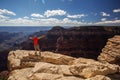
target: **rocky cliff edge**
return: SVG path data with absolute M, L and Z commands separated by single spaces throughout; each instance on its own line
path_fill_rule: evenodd
M 108 40 L 107 44 L 106 45 L 102 50 L 102 53 L 98 56 L 98 60 L 104 62 L 108 62 L 112 64 L 116 64 L 120 65 L 120 36 L 119 35 L 115 35 L 115 36 L 109 39 Z
M 94 59 L 79 58 L 75 58 L 57 53 L 50 52 L 48 51 L 42 52 L 41 51 L 42 55 L 41 57 L 35 54 L 35 51 L 19 50 L 15 50 L 17 51 L 11 51 L 8 56 L 8 60 L 9 64 L 8 65 L 10 72 L 8 80 L 119 80 L 120 78 L 119 71 L 120 73 L 120 68 L 119 66 L 114 64 L 110 64 L 106 62 L 104 63 L 98 61 L 92 60 Z

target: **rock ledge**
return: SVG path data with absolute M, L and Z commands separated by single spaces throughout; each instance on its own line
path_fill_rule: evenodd
M 109 75 L 115 74 L 120 72 L 119 71 L 120 67 L 118 65 L 106 63 L 99 62 L 91 59 L 79 58 L 74 58 L 69 56 L 63 55 L 56 53 L 50 52 L 48 51 L 42 52 L 42 57 L 38 56 L 35 55 L 35 51 L 19 50 L 15 50 L 17 51 L 11 51 L 8 56 L 9 66 L 10 74 L 8 80 L 97 80 L 112 80 L 110 76 L 108 78 L 108 74 Z M 119 78 L 117 79 L 119 80 Z

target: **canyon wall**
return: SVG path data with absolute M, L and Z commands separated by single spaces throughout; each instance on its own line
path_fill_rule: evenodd
M 106 45 L 107 39 L 112 37 L 117 34 L 118 36 L 120 33 L 120 28 L 118 27 L 109 27 L 93 26 L 89 26 L 79 27 L 65 28 L 57 26 L 58 27 L 53 27 L 52 29 L 47 32 L 46 37 L 45 39 L 40 40 L 41 49 L 44 50 L 55 51 L 57 47 L 58 46 L 59 46 L 58 48 L 58 52 L 64 54 L 76 57 L 81 57 L 92 58 L 96 59 L 97 57 L 101 52 L 102 48 Z M 61 41 L 60 39 L 57 46 L 57 39 L 61 36 L 63 37 Z

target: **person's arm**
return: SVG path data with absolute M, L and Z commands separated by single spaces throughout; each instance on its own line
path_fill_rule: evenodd
M 29 37 L 29 39 L 34 39 L 31 37 Z
M 43 36 L 38 37 L 38 39 L 44 38 L 45 36 L 46 35 L 41 35 Z

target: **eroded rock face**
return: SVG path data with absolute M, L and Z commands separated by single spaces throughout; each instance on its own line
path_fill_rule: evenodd
M 72 74 L 76 74 L 82 76 L 86 78 L 92 77 L 98 75 L 103 75 L 112 74 L 116 73 L 117 70 L 119 73 L 119 66 L 115 65 L 112 65 L 108 63 L 101 63 L 97 61 L 91 59 L 79 58 L 77 59 L 71 62 L 73 62 L 73 63 L 71 67 L 70 68 L 70 72 L 72 72 Z
M 50 74 L 50 73 L 35 73 L 34 74 L 32 73 L 30 68 L 27 68 L 28 69 L 14 70 L 14 71 L 12 71 L 10 77 L 8 78 L 8 80 L 85 80 L 81 78 L 75 77 L 75 76 L 65 76 L 60 74 Z M 26 73 L 26 74 L 23 74 L 23 73 Z M 27 72 L 27 73 L 26 72 Z
M 70 61 L 75 60 L 75 58 L 69 56 L 61 55 L 57 53 L 52 54 L 54 53 L 52 52 L 46 52 L 48 51 L 44 52 L 41 52 L 42 56 L 41 54 L 41 57 L 35 54 L 35 51 L 29 51 L 21 50 L 17 50 L 15 51 L 11 51 L 8 56 L 9 68 L 11 70 L 23 68 L 28 67 L 34 67 L 35 63 L 40 62 L 44 62 L 51 63 L 59 65 L 66 65 L 70 63 Z M 39 53 L 38 51 L 37 53 Z
M 116 65 L 105 64 L 97 62 L 98 63 L 93 62 L 95 63 L 86 64 L 82 63 L 74 65 L 55 65 L 47 63 L 37 63 L 33 69 L 33 72 L 36 73 L 36 72 L 40 73 L 44 72 L 43 73 L 60 74 L 70 76 L 79 76 L 79 77 L 81 76 L 85 78 L 88 78 L 93 77 L 97 75 L 104 75 L 117 73 L 119 69 L 120 68 Z
M 106 45 L 102 50 L 102 53 L 99 55 L 98 60 L 104 62 L 108 62 L 113 64 L 117 64 L 120 65 L 120 36 L 118 35 L 117 35 L 112 38 L 108 39 L 108 41 Z
M 63 55 L 57 53 L 49 52 L 48 51 L 42 52 L 42 57 L 38 56 L 36 56 L 34 51 L 18 50 L 14 51 L 12 51 L 10 52 L 8 57 L 9 63 L 10 74 L 8 80 L 97 80 L 111 80 L 111 77 L 107 77 L 106 75 L 111 75 L 119 72 L 120 67 L 118 65 L 106 63 L 102 63 L 91 59 L 79 58 L 75 58 Z M 119 80 L 118 78 L 117 80 Z
M 8 80 L 30 80 L 28 79 L 32 72 L 32 68 L 26 68 L 24 69 L 17 69 L 10 72 Z

